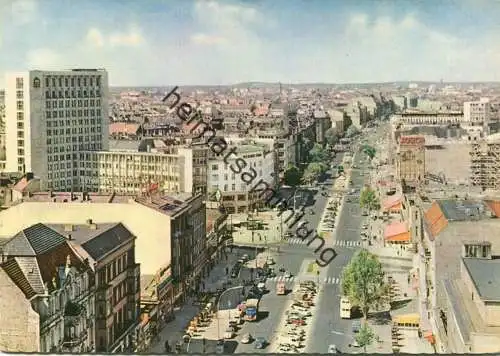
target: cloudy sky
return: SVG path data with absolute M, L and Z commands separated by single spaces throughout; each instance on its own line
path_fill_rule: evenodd
M 315 82 L 329 82 L 333 83 L 408 80 L 483 81 L 500 79 L 500 2 L 496 0 L 399 0 L 395 1 L 357 0 L 270 0 L 266 1 L 182 0 L 0 0 L 0 86 L 3 86 L 3 72 L 33 69 L 64 69 L 74 67 L 105 67 L 109 72 L 111 85 L 145 85 L 226 84 L 248 81 Z

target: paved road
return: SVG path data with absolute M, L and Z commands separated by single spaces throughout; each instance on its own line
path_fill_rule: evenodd
M 324 284 L 323 291 L 320 296 L 319 307 L 320 312 L 315 320 L 312 333 L 312 338 L 308 344 L 308 353 L 326 353 L 330 344 L 335 344 L 340 351 L 346 353 L 351 353 L 361 351 L 348 346 L 354 341 L 351 329 L 352 320 L 340 319 L 339 310 L 341 288 L 341 284 Z M 361 209 L 357 201 L 344 204 L 342 210 L 337 229 L 337 239 L 349 241 L 360 241 L 360 229 L 363 219 L 361 215 Z M 340 275 L 343 269 L 349 262 L 356 250 L 343 248 L 335 247 L 338 255 L 328 267 L 328 275 Z M 352 171 L 351 178 L 353 188 L 361 189 L 368 177 L 368 169 L 365 163 L 359 162 L 362 157 L 364 162 L 365 155 L 357 152 L 354 156 L 354 162 L 359 168 Z M 378 135 L 373 135 L 368 138 L 368 141 L 375 141 Z
M 276 296 L 276 283 L 275 279 L 271 279 L 266 284 L 270 292 L 263 296 L 259 308 L 261 312 L 259 316 L 259 321 L 253 323 L 245 322 L 238 334 L 237 340 L 245 333 L 249 333 L 255 337 L 262 336 L 269 340 L 280 325 L 286 302 L 292 298 L 291 292 L 285 296 Z M 291 272 L 293 276 L 297 276 L 304 260 L 313 260 L 317 258 L 314 252 L 314 248 L 303 245 L 296 245 L 285 243 L 280 248 L 280 252 L 275 255 L 275 269 L 278 274 L 277 278 L 282 277 L 278 271 L 280 266 Z M 313 208 L 316 213 L 315 215 L 308 214 L 304 216 L 303 220 L 308 222 L 310 228 L 316 228 L 319 224 L 321 217 L 321 212 L 325 209 L 328 198 L 318 193 L 315 196 L 314 206 L 306 208 L 308 210 Z M 235 353 L 268 353 L 267 348 L 262 350 L 255 350 L 253 344 L 246 345 L 239 343 Z M 338 165 L 342 159 L 342 155 L 337 155 L 335 161 Z M 286 283 L 288 290 L 293 286 L 294 281 Z M 324 184 L 328 186 L 332 185 L 332 180 L 328 179 Z M 290 229 L 293 232 L 295 228 Z

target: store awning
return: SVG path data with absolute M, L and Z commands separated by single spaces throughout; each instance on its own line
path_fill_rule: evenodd
M 420 315 L 416 313 L 411 313 L 413 314 L 408 314 L 398 315 L 393 317 L 393 322 L 395 323 L 405 325 L 403 324 L 418 325 L 420 324 Z
M 384 237 L 386 241 L 395 242 L 410 242 L 410 235 L 407 223 L 405 222 L 397 222 L 389 225 L 385 227 Z

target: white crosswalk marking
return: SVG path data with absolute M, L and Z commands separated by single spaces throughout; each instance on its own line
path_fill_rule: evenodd
M 293 276 L 289 278 L 285 278 L 284 276 L 276 276 L 267 279 L 266 282 L 272 283 L 272 284 L 283 281 L 286 283 L 301 282 L 308 281 L 312 281 L 316 282 L 317 278 L 316 277 L 308 276 Z M 340 280 L 341 281 L 339 277 L 325 277 L 320 280 L 321 285 L 322 284 L 340 284 Z
M 356 247 L 361 246 L 362 242 L 361 241 L 343 240 L 337 240 L 333 241 L 333 243 L 334 246 L 345 247 Z

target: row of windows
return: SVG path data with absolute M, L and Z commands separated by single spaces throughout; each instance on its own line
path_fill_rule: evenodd
M 101 91 L 99 90 L 88 90 L 90 91 L 84 90 L 77 90 L 79 91 L 71 90 L 65 90 L 64 92 L 61 90 L 57 91 L 53 90 L 51 91 L 47 90 L 46 92 L 45 90 L 45 98 L 48 99 L 55 99 L 60 98 L 58 99 L 67 98 L 77 98 L 100 97 L 101 95 Z
M 101 84 L 101 77 L 99 76 L 93 77 L 95 76 L 85 77 L 65 77 L 60 76 L 56 77 L 45 77 L 45 87 L 63 87 L 63 83 L 65 87 L 73 87 L 77 86 L 79 87 L 83 86 L 85 87 L 88 85 L 92 87 L 95 86 L 99 87 Z
M 47 132 L 47 136 L 49 137 L 53 135 L 55 136 L 58 135 L 65 135 L 77 134 L 76 130 L 78 129 L 76 128 L 68 128 L 66 129 L 48 129 Z M 91 135 L 89 139 L 89 136 L 84 137 L 82 136 L 79 137 L 78 142 L 98 141 L 101 139 L 101 135 Z M 95 127 L 91 127 L 91 132 L 101 132 L 101 126 L 97 126 Z M 84 128 L 87 130 L 85 132 L 87 133 L 88 128 Z
M 240 184 L 240 188 L 239 191 L 246 191 L 248 186 L 247 184 Z M 219 190 L 219 185 L 215 184 L 213 186 L 212 184 L 212 189 L 215 191 Z M 227 183 L 223 187 L 223 191 L 225 192 L 229 191 Z M 231 186 L 231 190 L 230 191 L 236 191 L 236 184 L 232 184 Z
M 49 109 L 52 108 L 67 108 L 74 107 L 72 108 L 79 107 L 91 107 L 95 106 L 98 107 L 102 104 L 100 99 L 92 99 L 78 100 L 74 99 L 70 100 L 69 99 L 67 100 L 46 100 L 45 105 L 45 107 Z
M 102 124 L 100 119 L 88 119 L 74 119 L 72 120 L 66 120 L 66 122 L 63 121 L 65 120 L 58 120 L 60 121 L 54 120 L 48 120 L 46 124 L 48 128 L 53 127 L 64 126 L 68 126 L 87 125 L 85 126 L 92 125 L 96 125 L 96 121 L 98 125 Z
M 85 117 L 89 116 L 89 112 L 90 112 L 90 116 L 95 116 L 100 117 L 101 115 L 101 110 L 99 109 L 96 110 L 92 109 L 90 111 L 87 109 L 83 109 L 85 110 L 79 109 L 78 110 L 72 109 L 74 110 L 70 110 L 62 111 L 64 110 L 54 111 L 46 111 L 46 118 L 56 118 L 77 117 Z
M 99 143 L 89 143 L 91 144 L 87 144 L 73 145 L 73 149 L 74 151 L 79 150 L 101 150 L 103 146 Z M 64 155 L 49 155 L 48 158 L 48 162 L 57 161 L 62 160 L 60 161 L 64 161 Z M 70 160 L 72 158 L 70 157 L 66 159 Z
M 217 164 L 213 164 L 212 167 L 212 171 L 218 171 L 219 169 L 219 165 Z M 247 164 L 250 166 L 257 167 L 257 162 L 250 162 L 249 164 L 247 160 Z M 228 170 L 229 166 L 230 165 L 224 164 L 224 169 L 227 170 Z M 258 164 L 259 167 L 263 166 L 262 165 L 262 161 L 259 161 Z M 221 167 L 222 169 L 222 166 Z

